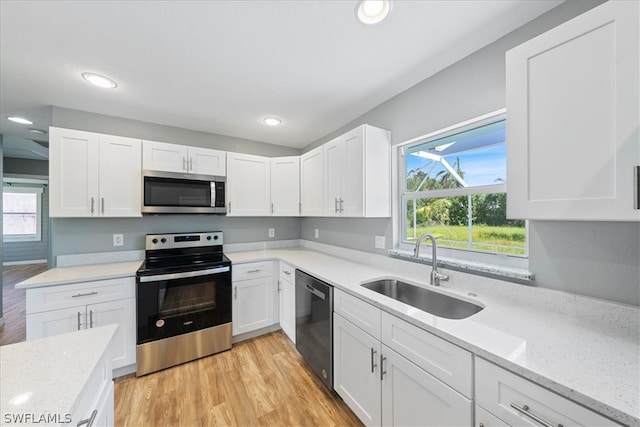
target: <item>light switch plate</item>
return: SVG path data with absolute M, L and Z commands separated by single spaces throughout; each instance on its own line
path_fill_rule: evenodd
M 268 230 L 268 234 L 269 238 L 271 238 L 275 237 L 275 229 L 273 228 L 269 228 Z
M 123 234 L 113 234 L 113 245 L 114 247 L 119 246 L 123 246 L 124 241 Z
M 386 240 L 385 236 L 375 236 L 375 248 L 380 249 L 385 249 L 386 244 Z

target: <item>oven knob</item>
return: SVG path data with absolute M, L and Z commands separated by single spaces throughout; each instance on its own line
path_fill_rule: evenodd
M 152 243 L 155 244 L 159 243 L 158 242 L 158 240 L 159 239 L 156 238 L 152 239 Z
M 210 241 L 212 237 L 209 235 L 205 238 L 209 241 Z
M 161 243 L 166 243 L 166 238 L 161 238 Z
M 214 240 L 218 240 L 219 238 L 218 234 L 217 236 L 216 234 L 214 237 Z

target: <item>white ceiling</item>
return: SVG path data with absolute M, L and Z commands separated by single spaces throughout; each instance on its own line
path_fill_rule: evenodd
M 37 123 L 32 127 L 46 129 L 51 123 L 51 105 L 301 148 L 344 125 L 383 102 L 561 3 L 557 0 L 394 1 L 392 14 L 379 25 L 367 26 L 355 20 L 355 1 L 319 0 L 295 1 L 14 1 L 0 0 L 0 133 L 5 134 L 5 156 L 41 158 L 47 150 L 23 138 L 35 138 L 24 127 L 5 120 L 8 115 L 26 116 Z M 101 90 L 90 85 L 79 76 L 85 70 L 113 77 L 120 86 L 114 90 Z M 273 129 L 262 124 L 262 118 L 269 115 L 281 117 L 283 124 Z

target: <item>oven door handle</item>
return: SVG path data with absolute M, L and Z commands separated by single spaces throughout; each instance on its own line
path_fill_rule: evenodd
M 230 271 L 230 267 L 226 266 L 225 267 L 221 267 L 209 269 L 186 272 L 174 273 L 157 275 L 143 276 L 138 277 L 140 283 L 162 281 L 169 280 L 202 276 L 228 272 Z

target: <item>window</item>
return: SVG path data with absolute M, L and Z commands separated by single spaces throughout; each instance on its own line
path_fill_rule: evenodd
M 37 241 L 41 241 L 42 208 L 41 210 L 42 188 L 10 186 L 3 189 L 3 238 L 5 242 Z
M 438 247 L 451 248 L 454 252 L 447 255 L 466 257 L 460 250 L 523 257 L 527 255 L 525 222 L 521 220 L 507 220 L 506 215 L 506 161 L 505 116 L 504 111 L 446 129 L 408 143 L 400 148 L 401 222 L 401 243 L 412 244 L 421 233 L 428 232 L 438 238 Z

